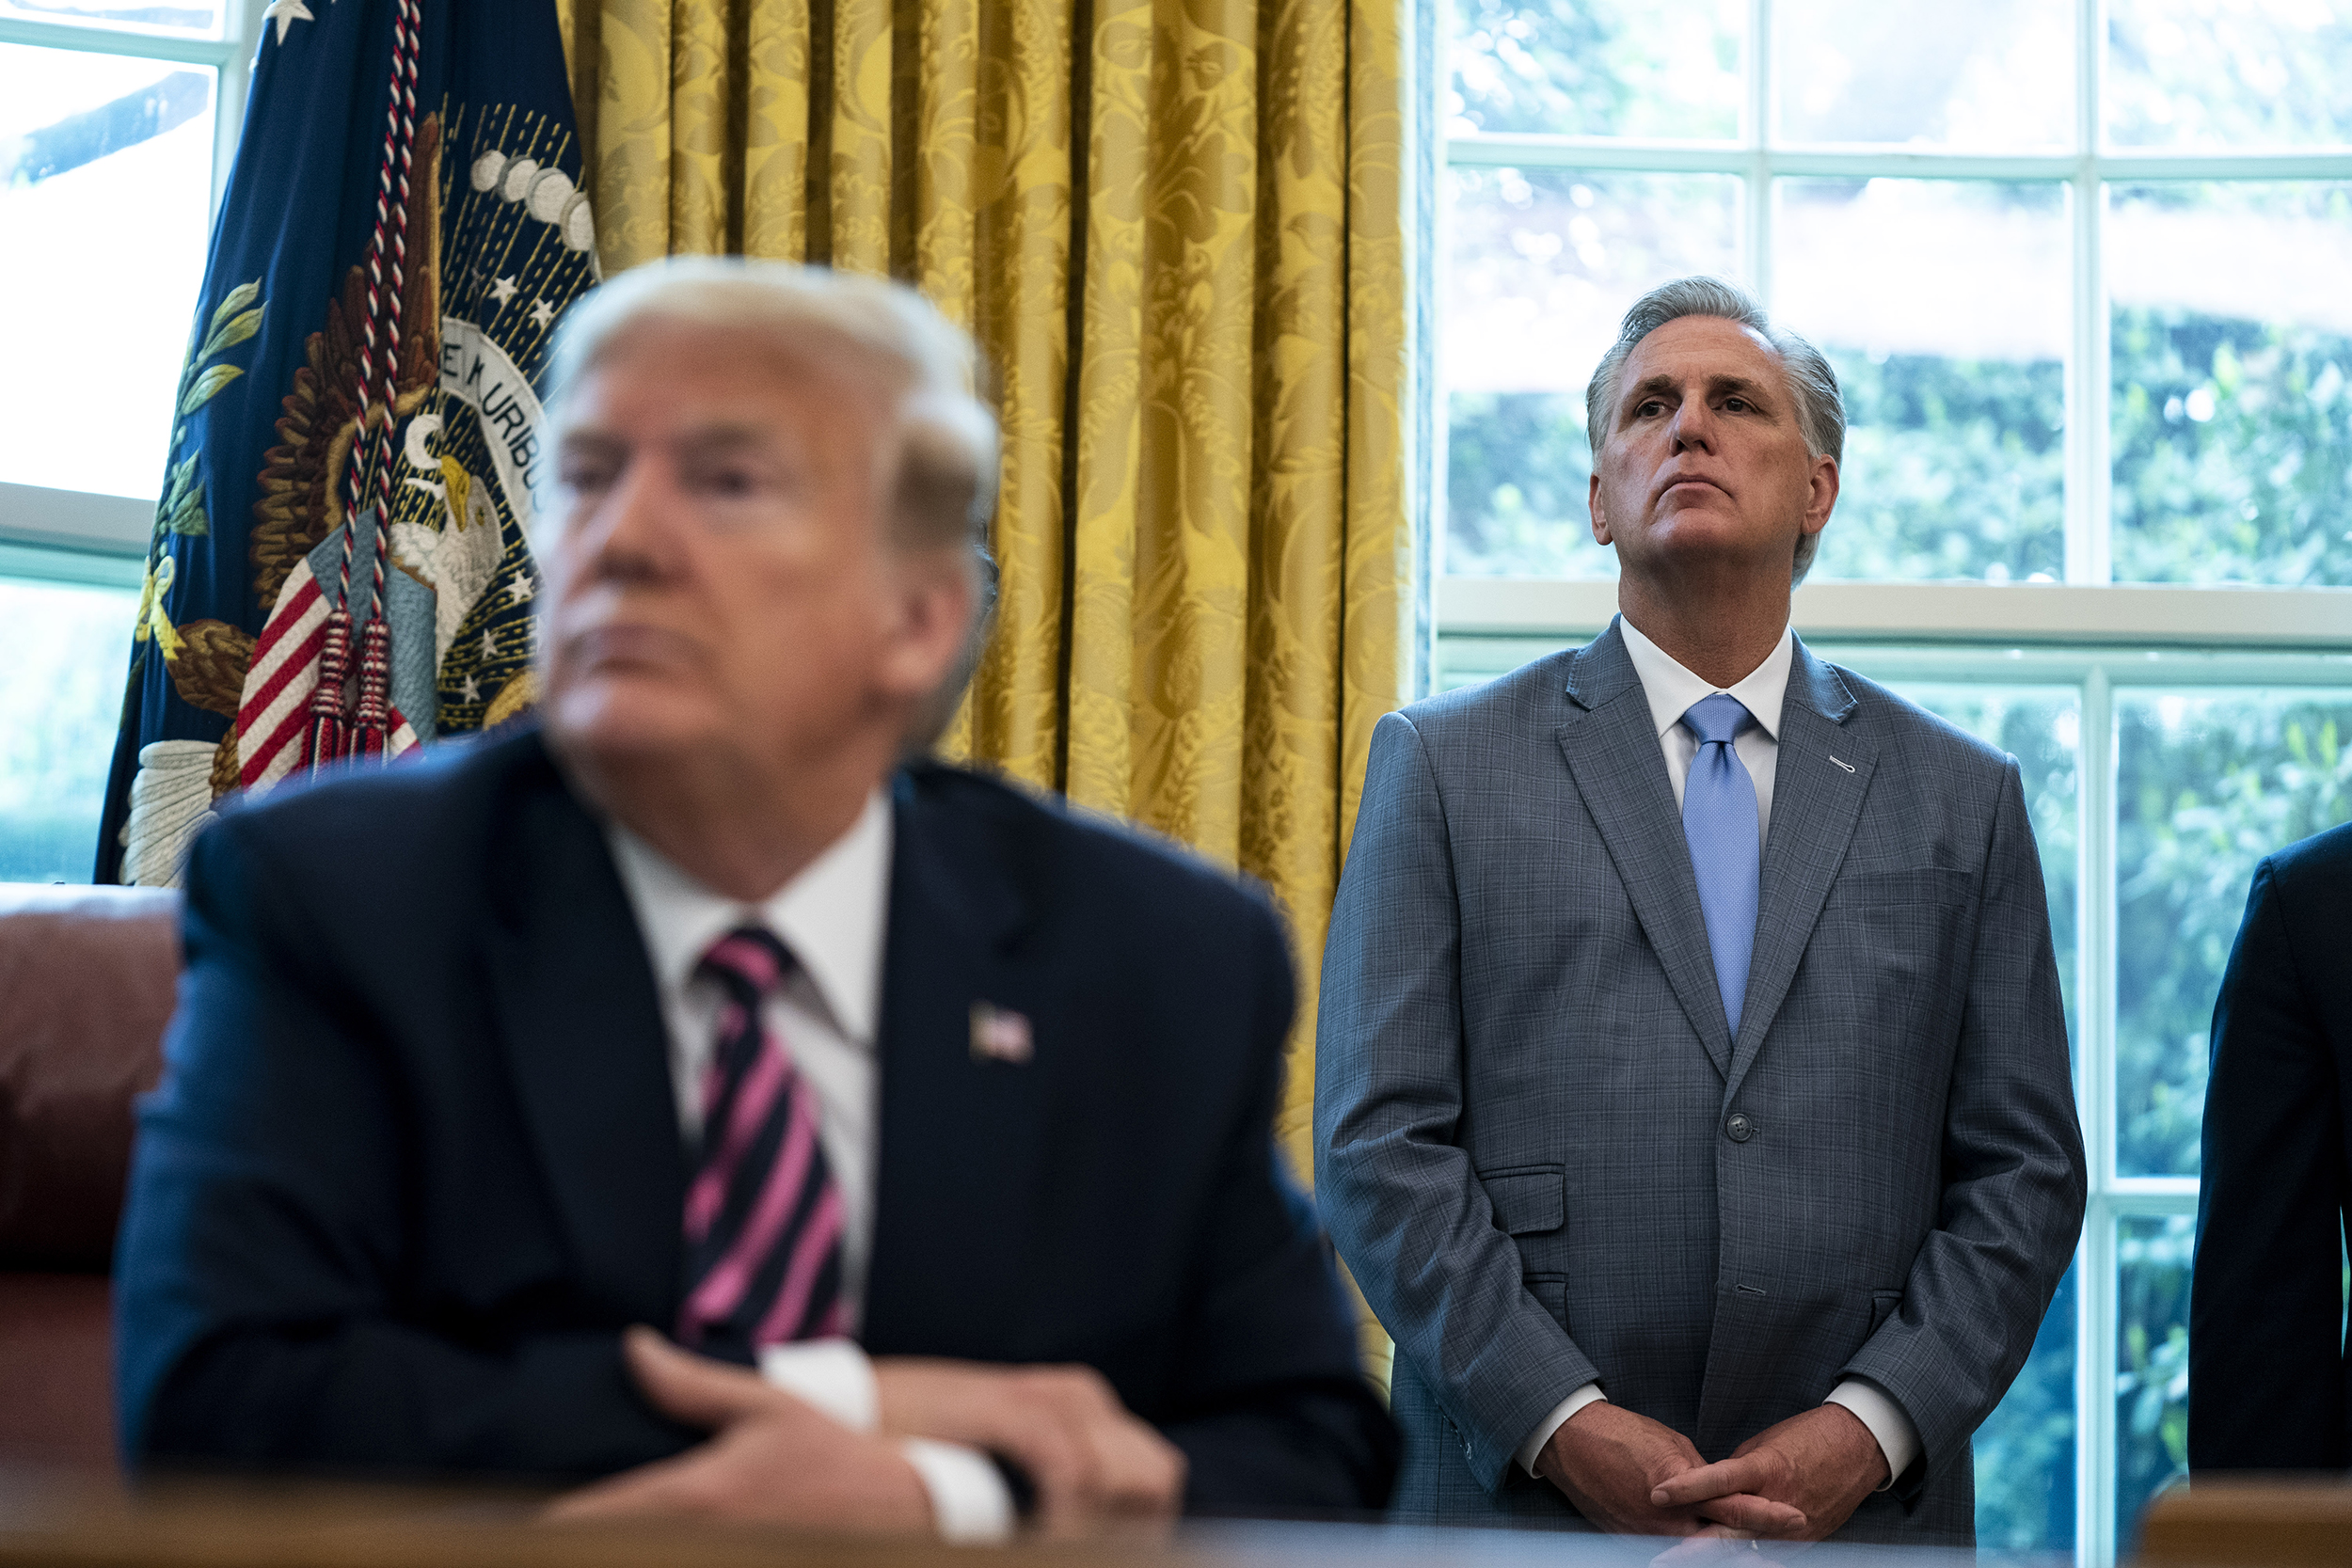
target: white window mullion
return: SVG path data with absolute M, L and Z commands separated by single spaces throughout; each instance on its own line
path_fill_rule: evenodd
M 2111 1568 L 2116 1560 L 2116 1373 L 2118 1297 L 2114 1286 L 2117 1267 L 2116 1217 L 2106 1194 L 2096 1191 L 2088 1208 L 2081 1249 L 2078 1389 L 2076 1562 L 2090 1568 Z
M 2088 1159 L 2090 1193 L 2078 1259 L 2076 1560 L 2092 1568 L 2106 1568 L 2114 1562 L 2116 1379 L 2118 1298 L 2114 1209 L 2114 1122 L 2116 735 L 2111 684 L 2103 664 L 2090 670 L 2082 685 L 2078 801 L 2081 850 L 2079 885 L 2077 1095 Z
M 2116 735 L 2111 684 L 2103 666 L 2090 671 L 2083 687 L 2078 807 L 2081 833 L 2078 1104 L 2083 1117 L 2090 1185 L 2077 1288 L 2076 1561 L 2090 1568 L 2108 1568 L 2116 1561 L 2116 1374 L 2120 1305 L 2115 1213 L 2110 1197 L 2115 1169 Z M 2077 0 L 2076 89 L 2076 168 L 2073 184 L 2074 319 L 2070 373 L 2065 580 L 2102 586 L 2112 581 L 2110 496 L 2110 323 L 2101 246 L 2106 205 L 2101 168 L 2107 0 Z
M 218 67 L 224 64 L 238 46 L 233 39 L 207 39 L 181 34 L 121 31 L 64 22 L 0 20 L 0 43 L 5 43 Z
M 1743 139 L 1746 146 L 1744 197 L 1742 215 L 1742 255 L 1748 287 L 1769 312 L 1772 298 L 1772 186 L 1771 154 L 1772 102 L 1772 0 L 1748 0 L 1748 46 L 1746 50 Z
M 2099 159 L 2105 22 L 2104 0 L 2077 0 L 2076 153 L 2071 183 L 2073 318 L 2068 372 L 2065 581 L 2076 584 L 2105 584 L 2111 578 L 2107 511 L 2109 367 L 2107 362 L 2108 325 L 2101 245 L 2104 207 Z

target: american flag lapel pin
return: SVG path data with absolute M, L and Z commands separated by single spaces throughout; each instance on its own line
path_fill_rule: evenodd
M 1030 1022 L 1025 1015 L 981 1001 L 975 1001 L 970 1008 L 970 1051 L 974 1061 L 995 1061 L 1016 1066 L 1027 1063 L 1033 1056 L 1033 1041 Z

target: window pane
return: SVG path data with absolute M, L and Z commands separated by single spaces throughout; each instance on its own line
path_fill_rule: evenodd
M 2074 1038 L 2079 847 L 2077 800 L 2080 717 L 2078 688 L 2002 689 L 1974 685 L 1931 685 L 1904 682 L 1896 687 L 1901 695 L 2018 759 L 2044 881 L 2056 959 L 2060 978 L 2070 1041 Z
M 2061 578 L 2064 566 L 2064 364 L 2070 294 L 2066 196 L 2060 184 L 1946 181 L 1794 179 L 1776 182 L 1774 316 L 1828 353 L 1844 389 L 1850 419 L 1839 499 L 1812 575 L 1818 579 L 2010 581 Z
M 2048 149 L 2074 145 L 2074 7 L 2070 0 L 2006 0 L 2002 4 L 1959 6 L 1945 0 L 1777 0 L 1774 55 L 1780 139 L 1797 142 L 1869 142 L 1978 150 Z
M 2119 1314 L 2116 1444 L 2116 1539 L 2119 1559 L 2136 1551 L 2140 1516 L 2153 1495 L 2169 1481 L 2185 1474 L 2188 1298 L 2195 1223 L 2193 1215 L 2125 1218 L 2118 1222 Z
M 1447 106 L 1448 133 L 1520 132 L 1666 138 L 1729 139 L 1739 135 L 1742 97 L 1741 55 L 1747 10 L 1745 0 L 1454 0 L 1451 92 Z
M 2075 1535 L 2076 1364 L 2076 1270 L 2069 1268 L 2038 1332 L 2029 1359 L 2000 1403 L 1973 1436 L 1977 1529 L 1979 1548 L 1991 1551 L 2069 1552 Z
M 2209 1028 L 2218 983 L 2241 917 L 2253 868 L 2262 857 L 2352 815 L 2352 693 L 2272 689 L 2117 695 L 2117 1170 L 2125 1176 L 2197 1173 Z
M 2108 50 L 2104 88 L 2107 138 L 2119 147 L 2233 150 L 2352 143 L 2352 9 L 2322 0 L 2109 0 Z
M 1737 268 L 1740 182 L 1730 177 L 1637 175 L 1459 167 L 1449 170 L 1450 246 L 1441 354 L 1449 411 L 1448 514 L 1443 569 L 1455 574 L 1613 578 L 1615 557 L 1591 541 L 1586 499 L 1589 471 L 1582 398 L 1593 369 L 1613 341 L 1624 312 L 1644 292 L 1669 278 L 1692 273 L 1732 274 Z
M 151 4 L 145 0 L 0 0 L 0 19 L 18 19 L 98 26 L 111 30 L 183 37 L 220 38 L 224 9 L 222 0 L 183 0 L 170 4 Z
M 0 43 L 0 365 L 39 368 L 39 372 L 0 374 L 0 481 L 146 498 L 157 494 L 168 438 L 172 399 L 201 278 L 209 221 L 215 73 L 205 67 Z
M 2352 543 L 2343 502 L 2352 478 L 2352 183 L 2266 182 L 2233 184 L 2149 184 L 2113 187 L 2104 245 L 2112 297 L 2114 576 L 2121 581 L 2237 581 L 2294 585 L 2352 583 Z
M 0 579 L 0 625 L 10 628 L 10 654 L 0 685 L 0 880 L 87 882 L 93 869 L 102 799 L 120 713 L 132 624 L 139 596 L 135 591 L 62 586 Z

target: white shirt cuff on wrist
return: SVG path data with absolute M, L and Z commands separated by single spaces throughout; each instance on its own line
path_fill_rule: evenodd
M 1912 1421 L 1895 1402 L 1876 1386 L 1854 1378 L 1841 1382 L 1824 1401 L 1847 1408 L 1865 1425 L 1878 1444 L 1888 1465 L 1888 1480 L 1876 1490 L 1887 1491 L 1909 1467 L 1920 1451 L 1921 1445 Z
M 940 1539 L 957 1544 L 1000 1544 L 1011 1539 L 1015 1522 L 1012 1500 L 1002 1475 L 986 1453 L 963 1446 L 916 1438 L 904 1439 L 900 1449 L 921 1479 L 930 1497 Z
M 1009 1540 L 1015 1523 L 1012 1499 L 1002 1475 L 986 1453 L 963 1446 L 923 1439 L 905 1439 L 900 1449 L 925 1485 L 941 1539 L 953 1544 L 989 1544 Z M 869 1434 L 879 1426 L 879 1389 L 871 1360 L 853 1339 L 835 1338 L 769 1346 L 760 1351 L 760 1374 L 766 1382 L 797 1397 L 847 1428 Z
M 1568 1419 L 1592 1402 L 1604 1402 L 1606 1398 L 1596 1382 L 1586 1384 L 1574 1391 L 1539 1422 L 1515 1454 L 1516 1463 L 1527 1475 L 1535 1476 L 1534 1464 L 1552 1436 Z
M 870 1359 L 854 1340 L 845 1338 L 830 1338 L 767 1346 L 760 1351 L 759 1370 L 764 1381 L 797 1397 L 841 1424 L 860 1433 L 874 1433 L 880 1420 L 878 1386 Z

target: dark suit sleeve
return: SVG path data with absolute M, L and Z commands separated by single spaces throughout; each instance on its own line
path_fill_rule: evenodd
M 1398 1441 L 1388 1414 L 1361 1374 L 1352 1316 L 1312 1208 L 1285 1172 L 1272 1135 L 1294 996 L 1286 943 L 1272 914 L 1260 906 L 1250 946 L 1257 972 L 1251 1035 L 1252 1079 L 1224 1142 L 1197 1278 L 1179 1395 L 1160 1427 L 1187 1458 L 1186 1512 L 1214 1514 L 1272 1514 L 1372 1511 L 1386 1504 L 1397 1465 Z
M 2273 861 L 2259 867 L 2216 1005 L 2202 1134 L 2202 1180 L 2190 1317 L 2188 1457 L 2192 1469 L 2340 1469 L 2346 1464 L 2345 1389 L 2343 1358 L 2342 1215 L 2348 1184 L 2338 1071 L 2297 952 L 2299 943 L 2341 944 L 2351 932 L 2297 930 Z
M 693 1435 L 658 1418 L 632 1391 L 612 1332 L 548 1333 L 499 1343 L 465 1342 L 435 1330 L 436 1303 L 410 1298 L 416 1118 L 380 1028 L 339 973 L 326 931 L 350 926 L 366 909 L 364 873 L 293 879 L 276 873 L 254 818 L 231 816 L 199 838 L 188 873 L 182 1006 L 167 1037 L 166 1079 L 145 1104 L 117 1266 L 118 1384 L 121 1438 L 127 1459 L 593 1476 L 678 1451 Z M 324 883 L 349 907 L 308 908 L 305 892 Z
M 1899 1308 L 1838 1373 L 1869 1381 L 1893 1398 L 1915 1423 L 1923 1455 L 1896 1487 L 1908 1500 L 1930 1473 L 1967 1461 L 1970 1435 L 1997 1403 L 2026 1358 L 2044 1313 L 2079 1240 L 2087 1189 L 2086 1162 L 2073 1094 L 2067 1038 L 2044 890 L 2017 765 L 2011 760 L 2001 782 L 1983 868 L 1976 941 L 1947 1092 L 1941 1159 L 1944 1177 L 1941 1213 L 1912 1263 Z

